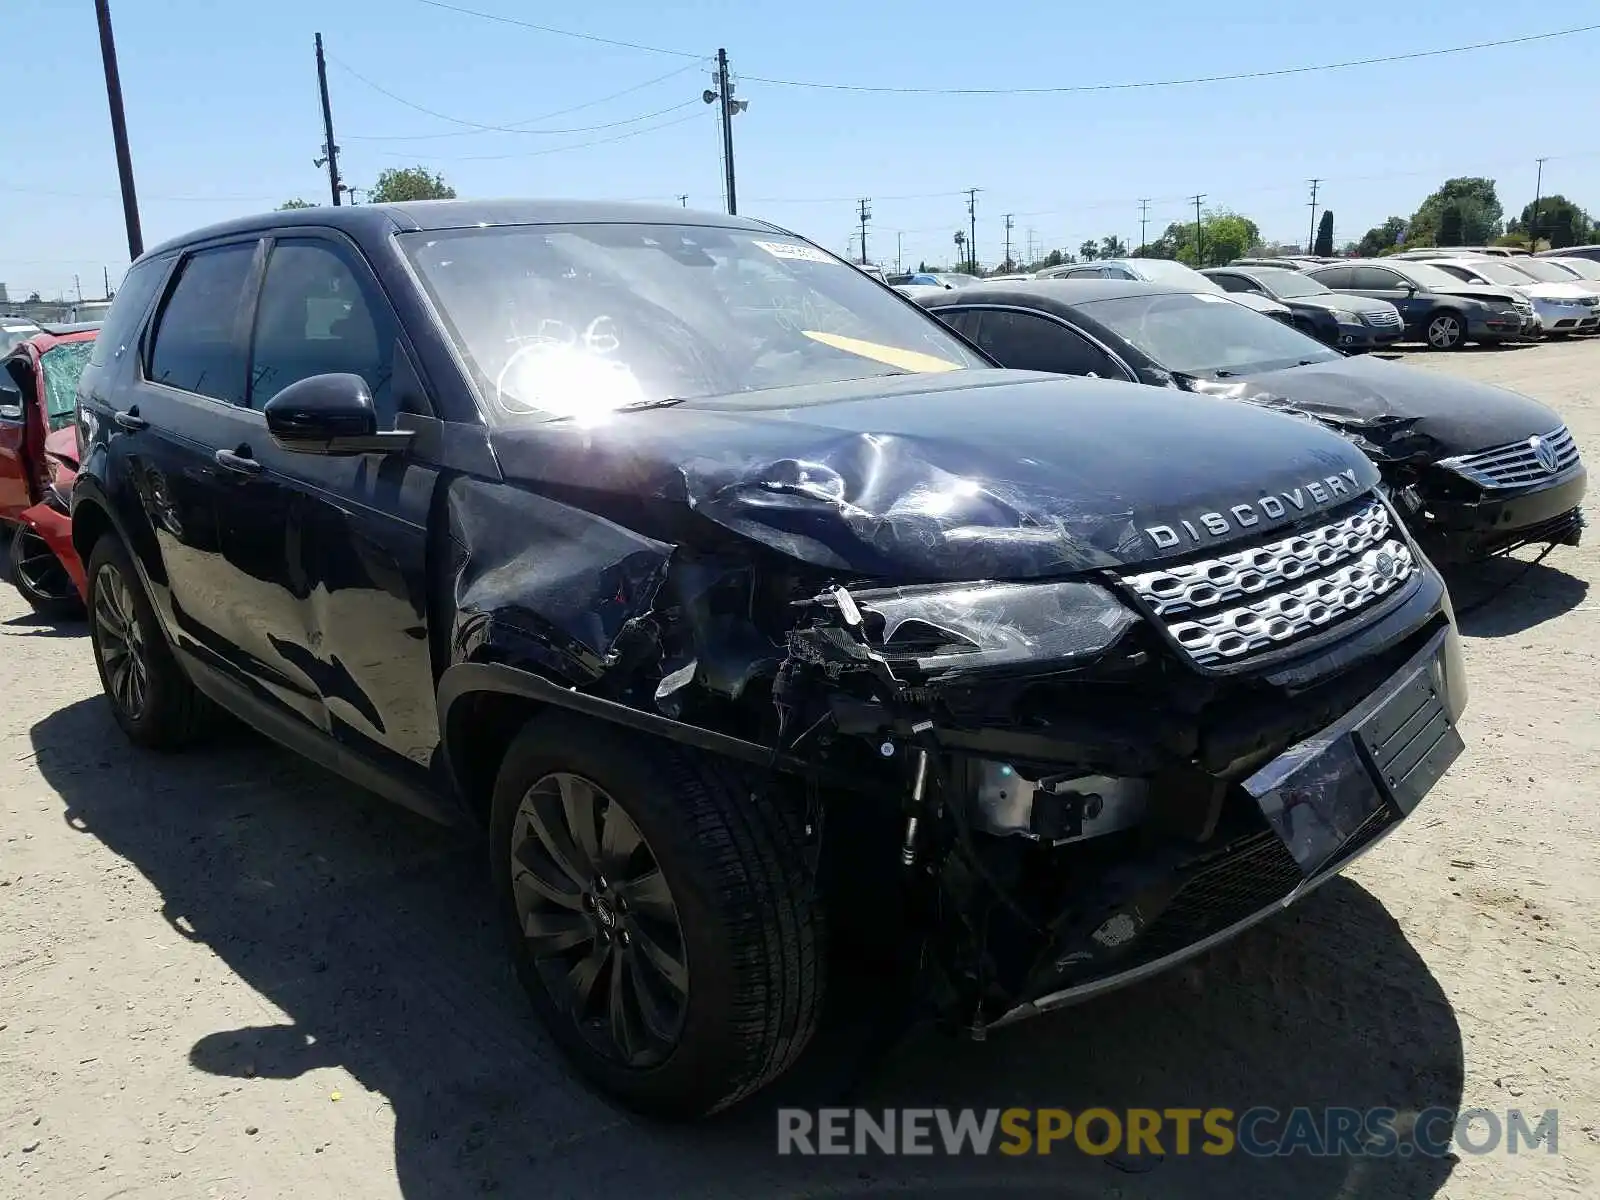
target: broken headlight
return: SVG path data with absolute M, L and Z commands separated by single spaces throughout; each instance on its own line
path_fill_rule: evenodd
M 1114 645 L 1139 618 L 1106 589 L 1088 582 L 1041 582 L 920 585 L 866 590 L 837 589 L 828 597 L 865 650 L 872 652 L 897 673 L 908 668 L 923 676 L 945 676 L 1025 666 L 1034 669 L 1063 666 L 1100 655 Z

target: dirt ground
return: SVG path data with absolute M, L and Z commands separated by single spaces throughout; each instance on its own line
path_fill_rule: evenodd
M 1545 1200 L 1600 1195 L 1600 831 L 1595 784 L 1600 765 L 1600 604 L 1589 590 L 1600 575 L 1600 535 L 1582 550 L 1560 549 L 1524 576 L 1505 561 L 1452 578 L 1458 608 L 1517 576 L 1514 586 L 1463 620 L 1472 690 L 1465 756 L 1401 831 L 1305 903 L 1190 967 L 1104 1000 L 1002 1031 L 984 1044 L 919 1042 L 857 1079 L 862 1040 L 840 1016 L 782 1091 L 701 1129 L 650 1126 L 614 1111 L 572 1082 L 528 1014 L 486 917 L 480 854 L 427 824 L 241 733 L 206 751 L 169 759 L 131 751 L 109 719 L 81 627 L 37 624 L 8 586 L 0 591 L 0 762 L 10 763 L 0 797 L 0 1196 L 35 1198 L 598 1196 L 1005 1195 L 1327 1200 L 1383 1196 Z M 1061 1152 L 1037 1159 L 778 1158 L 773 1105 L 836 1103 L 854 1077 L 850 1102 L 870 1106 L 1322 1106 L 1559 1110 L 1559 1150 L 1434 1159 L 1182 1157 L 1136 1162 Z M 1592 463 L 1600 463 L 1600 342 L 1408 357 L 1412 364 L 1526 390 L 1562 412 Z

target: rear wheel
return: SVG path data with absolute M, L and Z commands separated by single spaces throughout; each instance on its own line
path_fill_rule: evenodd
M 538 1014 L 576 1069 L 594 1085 L 630 1108 L 660 1116 L 698 1117 L 728 1107 L 784 1073 L 814 1031 L 823 989 L 822 922 L 814 881 L 804 863 L 798 817 L 778 796 L 751 790 L 727 764 L 660 741 L 561 712 L 534 719 L 514 741 L 500 768 L 491 812 L 491 870 L 520 978 Z
M 209 701 L 197 691 L 172 653 L 124 546 L 115 534 L 106 534 L 95 543 L 88 565 L 88 608 L 90 641 L 104 689 L 117 723 L 134 743 L 153 749 L 175 750 L 194 740 L 209 724 L 214 711 Z
M 17 528 L 12 537 L 9 554 L 10 577 L 18 592 L 40 616 L 54 620 L 73 618 L 83 615 L 83 604 L 64 566 L 45 540 L 26 526 Z
M 1434 313 L 1429 319 L 1426 328 L 1426 340 L 1431 350 L 1454 350 L 1462 347 L 1466 340 L 1466 327 L 1464 319 L 1457 313 L 1448 309 Z

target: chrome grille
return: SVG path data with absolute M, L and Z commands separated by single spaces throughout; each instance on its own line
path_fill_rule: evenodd
M 1367 324 L 1376 328 L 1400 328 L 1403 323 L 1397 310 L 1392 309 L 1385 311 L 1363 313 L 1363 319 Z
M 1198 664 L 1212 666 L 1246 659 L 1347 618 L 1402 585 L 1416 571 L 1416 562 L 1383 503 L 1371 496 L 1348 514 L 1326 524 L 1241 551 L 1127 576 L 1123 580 L 1149 605 L 1173 638 Z
M 1579 450 L 1569 430 L 1563 425 L 1553 432 L 1477 453 L 1440 460 L 1439 465 L 1451 470 L 1486 488 L 1512 488 L 1530 486 L 1566 471 L 1580 462 Z

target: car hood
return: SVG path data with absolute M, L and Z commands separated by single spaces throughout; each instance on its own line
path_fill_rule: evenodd
M 1278 301 L 1268 297 L 1246 292 L 1242 293 L 1221 292 L 1228 298 L 1256 311 L 1264 313 L 1275 313 L 1282 314 L 1289 311 L 1288 306 Z
M 1376 315 L 1394 307 L 1387 301 L 1329 292 L 1331 293 L 1292 297 L 1285 300 L 1291 307 L 1302 306 L 1322 309 L 1338 314 L 1359 315 L 1363 314 Z
M 1366 356 L 1360 356 L 1269 372 L 1237 380 L 1197 381 L 1192 386 L 1204 394 L 1233 398 L 1312 417 L 1334 427 L 1380 461 L 1441 458 L 1478 451 L 1550 432 L 1563 424 L 1555 411 L 1519 393 L 1437 372 L 1409 367 Z
M 1600 288 L 1574 283 L 1533 282 L 1520 289 L 1527 295 L 1534 298 L 1552 300 L 1588 300 L 1600 294 Z
M 1515 303 L 1520 297 L 1517 289 L 1507 286 L 1474 284 L 1462 282 L 1446 286 L 1430 287 L 1426 290 L 1435 294 L 1457 296 L 1483 301 L 1499 301 L 1503 303 Z
M 822 568 L 899 581 L 1038 578 L 1141 563 L 1284 526 L 1320 509 L 1334 507 L 1378 482 L 1376 469 L 1352 444 L 1304 420 L 1167 388 L 1002 370 L 971 370 L 938 375 L 906 375 L 693 400 L 581 424 L 567 420 L 496 430 L 490 441 L 506 481 L 563 501 L 666 543 L 686 543 L 696 531 L 735 535 Z M 1174 545 L 1171 530 L 1194 531 Z

